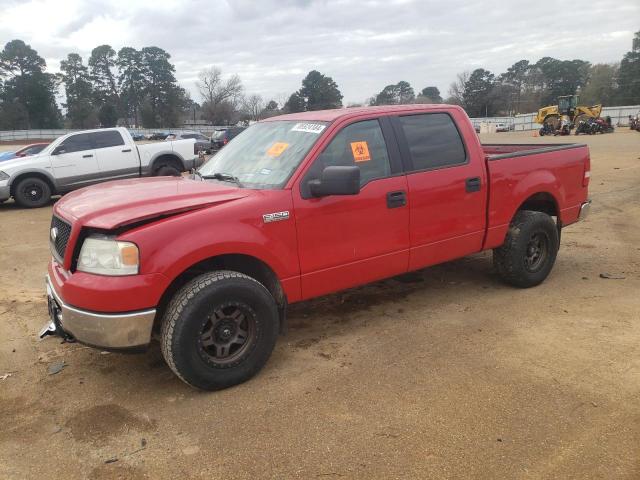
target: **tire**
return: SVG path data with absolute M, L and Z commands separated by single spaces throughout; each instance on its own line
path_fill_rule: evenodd
M 540 212 L 523 210 L 517 213 L 510 225 L 504 244 L 493 251 L 494 264 L 500 276 L 506 283 L 521 288 L 528 288 L 538 285 L 547 278 L 555 262 L 559 245 L 559 237 L 556 225 L 552 218 L 547 214 Z
M 155 171 L 155 176 L 180 176 L 181 172 L 176 166 L 172 165 L 162 165 Z
M 234 271 L 214 271 L 197 277 L 188 283 L 175 294 L 164 315 L 161 328 L 161 349 L 166 362 L 174 373 L 182 380 L 193 387 L 205 390 L 219 390 L 239 384 L 253 377 L 267 362 L 275 345 L 279 330 L 279 319 L 276 301 L 265 287 L 255 279 Z
M 541 128 L 539 131 L 539 135 L 542 136 L 546 135 L 544 134 L 546 133 L 544 128 Z
M 51 198 L 51 189 L 48 183 L 40 178 L 36 177 L 29 177 L 19 181 L 15 188 L 14 197 L 16 203 L 25 208 L 37 208 L 42 207 L 48 204 Z

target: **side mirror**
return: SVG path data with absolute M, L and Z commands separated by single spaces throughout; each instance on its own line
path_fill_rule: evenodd
M 66 147 L 65 147 L 61 145 L 57 147 L 53 150 L 52 155 L 57 155 L 66 153 Z
M 356 166 L 329 166 L 323 170 L 320 179 L 309 181 L 309 186 L 310 192 L 313 197 L 320 197 L 334 195 L 354 195 L 360 193 L 360 168 Z

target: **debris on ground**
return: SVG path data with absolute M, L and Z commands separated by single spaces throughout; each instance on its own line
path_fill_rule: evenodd
M 5 380 L 13 375 L 14 372 L 7 372 L 7 373 L 0 375 L 0 380 Z
M 604 272 L 606 273 L 600 273 L 600 278 L 607 279 L 624 279 L 627 277 L 617 274 L 612 274 L 608 273 Z
M 56 362 L 49 365 L 48 370 L 48 374 L 50 375 L 54 375 L 58 373 L 64 369 L 66 365 L 64 361 L 59 361 L 61 362 Z

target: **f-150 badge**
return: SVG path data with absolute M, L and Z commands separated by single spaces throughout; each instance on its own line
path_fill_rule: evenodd
M 263 215 L 263 219 L 264 223 L 268 223 L 272 222 L 285 220 L 289 219 L 289 211 L 283 211 L 281 212 L 277 212 L 265 214 Z

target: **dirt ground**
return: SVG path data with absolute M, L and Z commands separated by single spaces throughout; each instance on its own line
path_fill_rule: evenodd
M 281 337 L 271 361 L 254 380 L 215 394 L 195 391 L 175 378 L 163 361 L 157 344 L 143 355 L 106 354 L 77 344 L 62 344 L 56 339 L 37 340 L 36 333 L 47 319 L 43 280 L 49 253 L 47 241 L 51 209 L 20 210 L 11 202 L 0 206 L 0 478 L 130 479 L 199 478 L 311 478 L 640 479 L 640 134 L 620 128 L 616 134 L 578 138 L 591 146 L 593 214 L 587 221 L 565 229 L 557 263 L 544 285 L 523 291 L 501 285 L 492 269 L 489 252 L 292 307 L 289 336 Z M 520 132 L 484 136 L 483 142 L 565 142 L 576 138 L 535 138 Z M 49 375 L 50 365 L 64 361 L 65 369 Z M 625 278 L 600 279 L 601 272 Z

